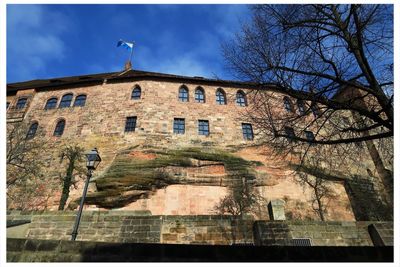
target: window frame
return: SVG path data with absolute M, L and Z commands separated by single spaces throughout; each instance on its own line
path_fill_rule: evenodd
M 308 143 L 313 144 L 312 142 L 315 141 L 315 136 L 313 132 L 311 131 L 306 130 L 304 131 L 305 135 L 306 138 Z M 312 137 L 311 139 L 309 138 L 311 135 Z
M 79 94 L 81 95 L 77 95 L 75 98 L 74 102 L 73 107 L 84 107 L 86 105 L 87 95 L 85 94 Z M 76 104 L 79 97 L 84 97 L 83 105 L 79 104 L 81 105 L 78 105 Z M 80 101 L 82 101 L 81 99 Z
M 303 100 L 298 99 L 296 105 L 297 103 L 297 109 L 299 110 L 299 114 L 301 115 L 305 115 L 306 113 L 306 108 L 305 104 Z
M 183 118 L 174 118 L 173 125 L 173 133 L 176 134 L 185 134 L 186 127 L 185 126 L 185 119 Z
M 129 116 L 131 117 L 126 117 L 125 123 L 124 132 L 134 132 L 136 131 L 137 123 L 137 116 Z M 131 120 L 133 121 L 130 121 Z
M 210 129 L 209 120 L 198 120 L 198 135 L 209 136 L 210 134 Z
M 320 110 L 318 105 L 314 102 L 315 103 L 312 103 L 310 107 L 313 114 L 315 118 L 319 117 L 321 114 Z
M 252 124 L 248 123 L 242 123 L 242 132 L 244 140 L 254 140 L 254 134 L 252 126 Z M 250 139 L 249 137 L 250 135 Z
M 28 100 L 28 98 L 26 97 L 22 97 L 18 99 L 15 106 L 15 109 L 22 109 L 26 108 Z M 24 101 L 23 105 L 21 107 L 20 101 Z
M 222 88 L 218 88 L 216 91 L 216 103 L 219 105 L 227 105 L 226 93 L 225 92 Z M 221 101 L 221 100 L 221 95 L 223 99 L 223 101 Z
M 288 126 L 285 126 L 284 128 L 286 136 L 287 136 L 286 139 L 290 142 L 296 141 L 294 139 L 296 136 L 295 132 L 293 128 Z
M 178 94 L 178 98 L 179 102 L 189 102 L 189 89 L 185 86 L 181 86 L 179 89 Z M 186 96 L 182 96 L 183 93 Z
M 56 97 L 52 97 L 50 98 L 46 101 L 46 103 L 44 109 L 47 110 L 55 109 L 57 108 L 58 98 Z M 54 100 L 55 98 L 55 102 L 54 107 L 50 107 L 50 108 L 48 107 L 49 101 Z
M 290 99 L 288 98 L 290 97 L 285 96 L 283 99 L 284 103 L 284 107 L 287 112 L 294 112 L 293 104 L 292 103 Z
M 135 85 L 131 92 L 131 100 L 140 100 L 141 98 L 141 91 L 142 91 L 140 86 L 139 85 Z
M 204 103 L 206 102 L 205 91 L 202 87 L 197 87 L 195 90 L 195 102 L 200 103 Z M 198 93 L 199 91 L 200 93 L 200 94 Z M 203 96 L 201 97 L 198 96 Z
M 58 106 L 58 108 L 66 108 L 71 107 L 72 102 L 73 98 L 73 94 L 71 93 L 66 93 L 68 94 L 64 94 L 62 97 Z M 65 97 L 69 97 L 70 95 L 70 100 L 63 100 Z M 67 107 L 64 103 L 68 102 L 69 101 L 69 105 Z
M 53 136 L 57 137 L 61 137 L 63 134 L 65 130 L 66 120 L 64 119 L 59 119 L 57 122 L 53 132 Z M 62 130 L 58 129 L 61 128 L 60 123 L 63 123 L 62 128 Z
M 238 90 L 236 94 L 236 104 L 241 107 L 244 107 L 248 105 L 247 100 L 246 94 L 241 90 Z M 243 101 L 239 101 L 239 99 L 241 100 Z
M 25 138 L 27 140 L 33 139 L 36 135 L 37 130 L 39 125 L 37 121 L 33 121 L 35 122 L 32 122 L 29 128 Z M 32 127 L 35 126 L 34 128 Z

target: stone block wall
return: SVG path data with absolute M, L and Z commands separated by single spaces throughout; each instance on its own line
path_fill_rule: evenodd
M 253 243 L 252 225 L 253 221 L 252 217 L 246 217 L 242 220 L 238 221 L 229 216 L 209 215 L 187 216 L 152 216 L 144 212 L 122 211 L 84 211 L 80 222 L 77 239 L 78 240 L 110 242 L 149 243 L 195 244 L 220 244 Z M 76 212 L 33 212 L 30 214 L 31 222 L 27 231 L 27 239 L 45 239 L 70 240 L 72 230 L 76 216 Z M 14 220 L 19 219 L 18 213 L 14 212 L 9 215 L 8 220 Z
M 278 246 L 266 248 L 262 246 L 251 246 L 247 245 L 235 246 L 191 245 L 120 243 L 97 242 L 89 241 L 48 240 L 14 239 L 9 238 L 7 242 L 7 262 L 131 262 L 332 262 L 393 262 L 393 247 L 292 247 L 282 247 Z
M 128 211 L 84 211 L 78 232 L 77 241 L 92 241 L 124 243 L 151 243 L 174 244 L 206 244 L 217 245 L 250 244 L 272 246 L 294 246 L 293 239 L 310 239 L 311 246 L 382 246 L 393 245 L 393 222 L 366 221 L 350 222 L 289 221 L 255 221 L 251 216 L 245 216 L 240 220 L 236 219 L 231 216 L 209 215 L 185 216 L 154 216 L 144 213 Z M 76 212 L 46 212 L 41 214 L 37 213 L 31 214 L 31 222 L 28 228 L 26 238 L 31 239 L 66 240 L 70 240 L 73 226 L 76 216 Z M 18 214 L 10 213 L 8 219 L 19 220 Z M 14 238 L 8 234 L 7 238 Z M 20 216 L 29 216 L 25 213 Z
M 371 238 L 368 228 L 373 224 L 379 227 L 385 226 L 387 228 L 394 223 L 390 222 L 370 222 L 366 221 L 350 222 L 330 222 L 298 221 L 257 221 L 254 223 L 255 241 L 254 239 L 256 245 L 294 245 L 293 239 L 310 239 L 312 246 L 373 246 L 374 244 Z M 393 242 L 393 232 L 388 231 L 384 234 L 387 234 L 386 239 Z M 387 236 L 391 234 L 390 238 Z
M 251 217 L 247 217 L 242 220 L 236 220 L 230 216 L 199 215 L 197 216 L 163 216 L 163 222 L 161 230 L 162 234 L 161 238 L 163 243 L 197 244 L 213 244 L 218 245 L 225 244 L 253 244 L 253 237 L 252 228 L 253 220 Z
M 369 220 L 393 220 L 393 211 L 385 205 L 383 201 L 378 197 L 382 194 L 379 193 L 381 185 L 369 178 L 355 176 L 350 179 L 345 181 L 345 188 L 351 204 L 354 215 L 356 220 L 364 221 Z

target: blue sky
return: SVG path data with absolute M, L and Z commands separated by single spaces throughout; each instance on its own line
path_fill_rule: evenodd
M 221 42 L 228 41 L 240 30 L 241 24 L 249 20 L 251 15 L 247 5 L 61 5 L 7 5 L 7 83 L 37 79 L 116 71 L 120 71 L 129 56 L 129 51 L 115 47 L 119 39 L 136 42 L 133 59 L 133 69 L 192 76 L 215 77 L 226 79 L 234 79 L 225 67 L 220 47 Z

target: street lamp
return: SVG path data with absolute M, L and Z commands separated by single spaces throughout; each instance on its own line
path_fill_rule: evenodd
M 79 225 L 81 217 L 83 206 L 87 191 L 89 182 L 92 175 L 92 173 L 97 167 L 101 161 L 101 157 L 98 153 L 97 148 L 95 148 L 90 151 L 84 154 L 86 155 L 87 161 L 86 165 L 88 170 L 87 176 L 87 180 L 86 180 L 84 189 L 82 197 L 80 203 L 78 214 L 76 218 L 75 223 L 73 230 L 71 234 L 71 240 L 75 240 L 76 238 Z

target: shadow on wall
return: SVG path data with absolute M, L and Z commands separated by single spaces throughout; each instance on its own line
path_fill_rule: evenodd
M 106 244 L 102 245 L 98 244 L 93 248 L 82 251 L 82 262 L 297 262 L 299 261 L 306 262 L 388 262 L 393 261 L 393 247 L 276 247 L 253 246 L 244 245 L 238 246 L 232 246 L 222 245 L 218 246 L 206 245 L 186 245 L 164 244 L 118 244 L 112 245 Z

